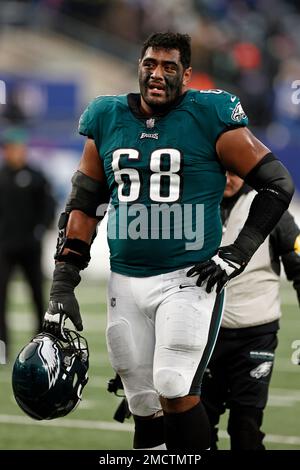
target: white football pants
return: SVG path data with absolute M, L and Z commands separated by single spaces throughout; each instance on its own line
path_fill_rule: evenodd
M 106 334 L 109 357 L 113 368 L 121 376 L 130 410 L 133 414 L 140 416 L 149 416 L 161 410 L 159 395 L 171 399 L 191 394 L 200 394 L 200 385 L 203 373 L 213 349 L 221 321 L 223 306 L 223 294 L 216 296 L 215 289 L 211 294 L 206 293 L 204 287 L 195 286 L 197 277 L 189 278 L 185 276 L 189 268 L 185 268 L 165 274 L 142 278 L 130 277 L 111 272 L 108 287 L 108 321 Z

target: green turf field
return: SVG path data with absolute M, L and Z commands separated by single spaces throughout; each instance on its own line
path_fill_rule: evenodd
M 0 449 L 131 449 L 132 419 L 121 425 L 112 419 L 113 412 L 121 399 L 105 391 L 107 380 L 114 375 L 108 363 L 105 344 L 105 284 L 89 283 L 83 280 L 77 291 L 85 328 L 84 333 L 89 342 L 90 352 L 90 380 L 84 391 L 83 400 L 79 408 L 66 417 L 51 421 L 37 422 L 24 415 L 15 403 L 11 388 L 11 369 L 13 360 L 20 348 L 28 342 L 33 332 L 33 317 L 27 291 L 21 281 L 14 281 L 10 287 L 10 328 L 12 340 L 12 350 L 10 364 L 0 366 Z M 265 444 L 268 449 L 300 450 L 300 367 L 292 364 L 291 357 L 293 352 L 292 343 L 296 340 L 300 340 L 300 316 L 295 293 L 290 285 L 283 284 L 282 289 L 283 310 L 284 314 L 279 335 L 279 342 L 268 406 L 265 416 L 263 429 L 266 434 Z M 220 425 L 220 449 L 228 449 L 229 443 L 226 432 L 225 418 Z

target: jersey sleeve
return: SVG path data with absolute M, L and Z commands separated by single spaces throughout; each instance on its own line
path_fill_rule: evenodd
M 225 131 L 240 127 L 244 127 L 248 125 L 248 118 L 246 114 L 243 109 L 240 99 L 236 96 L 221 90 L 220 91 L 219 95 L 216 95 L 216 99 L 214 101 L 215 114 L 216 118 L 215 137 L 217 138 Z
M 79 134 L 95 139 L 95 131 L 94 116 L 94 112 L 93 108 L 94 102 L 91 102 L 86 108 L 80 117 L 79 122 L 78 130 Z
M 78 132 L 82 135 L 92 138 L 97 142 L 99 142 L 101 138 L 102 130 L 103 118 L 107 109 L 107 97 L 100 95 L 90 102 L 89 104 L 82 114 L 79 120 Z

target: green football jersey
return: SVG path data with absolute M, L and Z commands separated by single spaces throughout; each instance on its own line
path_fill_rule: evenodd
M 162 116 L 146 117 L 139 112 L 139 95 L 101 96 L 91 102 L 80 118 L 79 132 L 94 139 L 103 165 L 111 195 L 110 206 L 108 212 L 108 239 L 112 272 L 139 277 L 155 275 L 182 268 L 207 259 L 214 255 L 221 241 L 221 224 L 219 208 L 225 185 L 225 172 L 216 153 L 216 142 L 221 133 L 229 129 L 247 125 L 248 120 L 237 97 L 221 90 L 207 90 L 203 91 L 189 90 Z

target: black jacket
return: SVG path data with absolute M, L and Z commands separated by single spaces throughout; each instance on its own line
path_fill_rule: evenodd
M 55 213 L 55 202 L 51 194 L 50 186 L 41 172 L 28 166 L 23 167 L 22 169 L 16 170 L 5 164 L 0 168 L 0 250 L 17 251 L 21 249 L 38 247 L 42 238 L 44 231 L 52 223 Z

